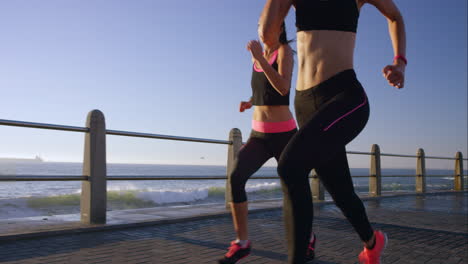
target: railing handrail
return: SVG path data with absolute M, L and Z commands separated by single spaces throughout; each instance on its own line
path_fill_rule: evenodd
M 146 133 L 125 131 L 113 130 L 106 130 L 106 134 L 111 135 L 134 137 L 150 138 L 171 140 L 184 141 L 198 142 L 202 143 L 225 144 L 232 144 L 232 141 L 209 139 L 188 137 L 184 137 L 168 135 Z M 0 119 L 0 125 L 9 126 L 23 127 L 30 128 L 47 129 L 56 130 L 78 132 L 89 132 L 89 128 L 83 127 L 70 126 L 53 124 L 40 123 L 30 122 L 11 120 Z
M 87 181 L 89 180 L 89 176 L 76 175 L 0 175 L 0 181 Z
M 169 140 L 186 141 L 196 142 L 203 143 L 224 144 L 231 145 L 232 141 L 221 140 L 209 139 L 200 138 L 186 137 L 175 136 L 169 135 L 165 135 L 148 133 L 132 132 L 128 131 L 110 130 L 106 130 L 106 134 L 111 135 L 121 136 L 134 137 L 148 138 L 163 139 Z
M 70 126 L 62 125 L 50 124 L 42 123 L 30 122 L 11 120 L 0 119 L 0 125 L 9 126 L 23 127 L 32 128 L 44 129 L 59 130 L 63 131 L 82 132 L 89 132 L 89 128 L 83 127 Z
M 415 155 L 399 154 L 382 153 L 381 153 L 380 152 L 380 156 L 396 157 L 412 158 L 416 158 L 419 156 Z M 454 159 L 456 158 L 452 158 L 450 159 Z
M 106 130 L 106 134 L 111 135 L 132 137 L 149 138 L 170 140 L 183 141 L 197 142 L 201 143 L 224 144 L 231 145 L 234 143 L 231 141 L 222 140 L 177 136 L 158 134 L 146 133 L 126 131 L 114 130 Z M 89 128 L 85 127 L 70 126 L 53 124 L 30 122 L 12 120 L 0 119 L 0 125 L 32 128 L 56 130 L 78 132 L 89 132 Z M 381 156 L 396 157 L 415 158 L 419 157 L 416 155 L 395 154 L 385 153 L 380 153 Z M 456 157 L 447 157 L 427 156 L 424 158 L 429 159 L 456 160 Z M 346 151 L 347 154 L 368 155 L 373 155 L 373 152 L 350 151 Z M 468 158 L 464 158 L 461 160 L 468 161 Z

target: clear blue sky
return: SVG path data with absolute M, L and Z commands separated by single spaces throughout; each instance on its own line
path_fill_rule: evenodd
M 250 97 L 251 59 L 244 46 L 248 40 L 257 38 L 257 23 L 264 1 L 256 0 L 219 1 L 215 0 L 128 1 L 116 0 L 29 1 L 20 0 L 0 2 L 0 119 L 6 119 L 83 126 L 88 110 L 99 109 L 104 112 L 109 129 L 220 139 L 226 139 L 231 128 L 240 128 L 246 140 L 250 129 L 251 112 L 238 113 L 238 103 Z M 369 151 L 371 144 L 378 143 L 384 153 L 414 154 L 419 147 L 425 148 L 426 155 L 452 156 L 460 150 L 467 156 L 467 2 L 462 0 L 396 0 L 406 20 L 409 63 L 406 74 L 406 88 L 399 91 L 387 85 L 380 70 L 392 60 L 393 54 L 385 20 L 373 6 L 366 6 L 361 11 L 355 60 L 356 71 L 368 94 L 371 105 L 371 118 L 364 132 L 348 146 L 348 150 Z M 224 164 L 226 160 L 226 146 L 181 142 L 124 138 L 108 136 L 108 161 L 134 163 Z M 0 157 L 32 157 L 38 154 L 51 161 L 82 161 L 83 134 L 8 127 L 0 127 Z M 384 159 L 382 167 L 413 167 L 415 160 Z M 351 155 L 351 167 L 368 167 L 368 157 Z M 292 10 L 286 21 L 290 39 L 295 37 L 294 15 Z M 453 168 L 453 162 L 427 161 L 429 167 Z

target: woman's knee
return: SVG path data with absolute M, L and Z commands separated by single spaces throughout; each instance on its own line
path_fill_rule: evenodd
M 279 159 L 277 167 L 277 172 L 280 178 L 281 177 L 286 183 L 286 179 L 290 178 L 287 176 L 292 173 L 293 173 L 293 165 L 292 160 L 288 159 L 283 156 Z
M 235 171 L 232 173 L 231 173 L 229 181 L 230 181 L 230 185 L 233 191 L 236 190 L 243 189 L 246 183 L 246 179 L 244 179 L 244 177 Z
M 342 193 L 336 194 L 333 197 L 334 201 L 337 207 L 344 211 L 352 210 L 353 208 L 360 207 L 362 203 L 360 199 L 355 192 L 340 192 Z
M 231 177 L 230 181 L 230 185 L 232 197 L 232 201 L 235 203 L 239 203 L 244 202 L 247 200 L 245 188 L 246 181 L 244 181 L 238 177 Z
M 301 164 L 297 160 L 289 158 L 281 158 L 278 163 L 277 171 L 279 176 L 283 181 L 287 185 L 295 184 L 296 183 L 301 184 L 308 181 L 308 175 L 310 171 L 308 168 L 307 164 Z

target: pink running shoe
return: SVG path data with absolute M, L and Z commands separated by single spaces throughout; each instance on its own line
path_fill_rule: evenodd
M 251 249 L 251 245 L 250 241 L 243 247 L 239 244 L 234 241 L 232 241 L 228 251 L 224 256 L 222 259 L 218 260 L 218 264 L 234 264 L 246 257 L 250 254 Z
M 375 240 L 375 244 L 373 248 L 374 249 L 367 249 L 365 246 L 364 249 L 359 255 L 359 263 L 362 264 L 380 264 L 381 262 L 381 256 L 387 244 L 387 235 L 384 233 L 380 231 L 374 231 Z
M 317 239 L 314 233 L 312 241 L 309 242 L 308 248 L 306 254 L 306 258 L 305 260 L 307 264 L 315 258 L 315 247 Z

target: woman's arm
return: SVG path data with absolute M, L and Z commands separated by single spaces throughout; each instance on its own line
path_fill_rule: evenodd
M 285 18 L 289 10 L 293 3 L 293 0 L 267 0 L 263 10 L 260 17 L 259 24 L 259 36 L 263 43 L 264 43 L 271 47 L 275 47 L 278 45 L 278 41 L 281 29 L 281 25 Z
M 278 50 L 277 65 L 278 63 L 278 72 L 273 68 L 263 56 L 262 48 L 258 41 L 250 41 L 247 47 L 251 52 L 254 59 L 257 63 L 257 65 L 261 67 L 265 75 L 273 87 L 277 92 L 283 96 L 287 95 L 290 89 L 291 85 L 292 74 L 293 68 L 293 54 L 292 50 L 289 45 L 281 45 Z
M 400 11 L 392 0 L 367 0 L 366 2 L 373 5 L 386 17 L 388 22 L 389 32 L 392 42 L 395 57 L 393 64 L 385 67 L 383 71 L 385 77 L 392 86 L 399 88 L 403 88 L 404 84 L 404 73 L 406 65 L 405 56 L 406 58 L 406 35 L 404 21 Z

